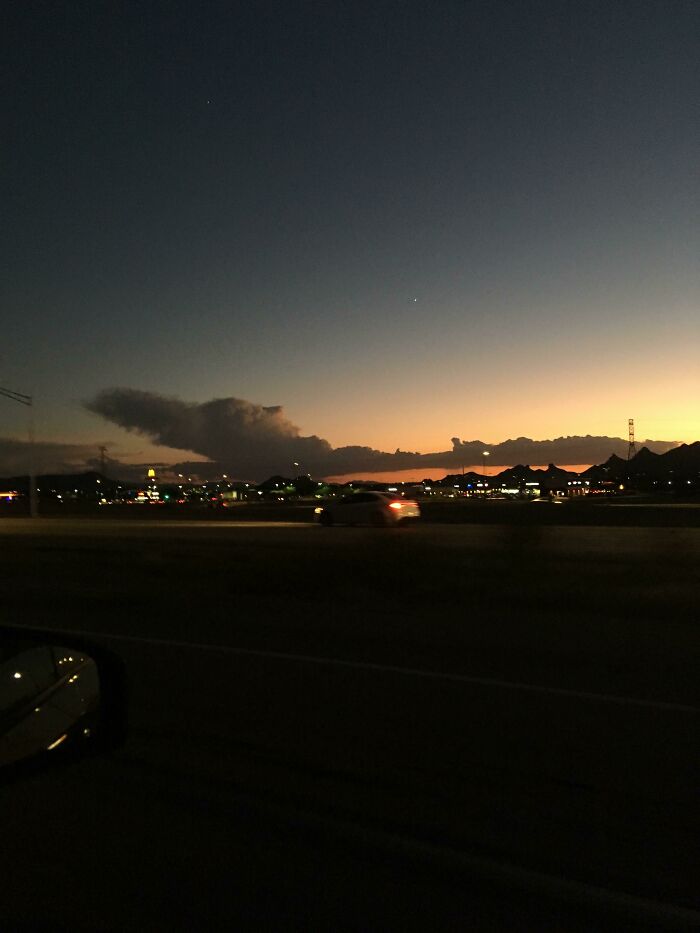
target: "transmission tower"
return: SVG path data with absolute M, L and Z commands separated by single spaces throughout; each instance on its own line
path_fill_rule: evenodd
M 628 421 L 628 450 L 627 459 L 628 461 L 634 457 L 636 453 L 636 448 L 634 428 L 634 419 L 630 418 Z

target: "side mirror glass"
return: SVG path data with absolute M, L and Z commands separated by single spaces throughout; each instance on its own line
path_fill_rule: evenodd
M 125 714 L 123 668 L 119 659 L 102 649 L 92 648 L 92 654 L 78 642 L 62 643 L 59 632 L 54 641 L 51 633 L 30 633 L 26 639 L 20 629 L 0 629 L 0 776 L 4 777 L 27 766 L 46 766 L 120 743 L 123 739 Z
M 20 644 L 0 643 L 0 767 L 18 763 L 46 751 L 51 751 L 62 745 L 80 743 L 90 738 L 97 725 L 100 701 L 100 682 L 97 666 L 91 657 L 74 649 L 55 645 Z

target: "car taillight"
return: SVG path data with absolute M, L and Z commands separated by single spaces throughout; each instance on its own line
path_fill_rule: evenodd
M 400 509 L 403 507 L 404 503 L 402 502 L 389 502 L 389 507 L 393 509 Z

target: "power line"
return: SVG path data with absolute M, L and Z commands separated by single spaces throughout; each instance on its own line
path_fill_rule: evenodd
M 24 405 L 28 406 L 32 406 L 33 400 L 31 396 L 25 395 L 3 387 L 0 387 L 0 395 Z

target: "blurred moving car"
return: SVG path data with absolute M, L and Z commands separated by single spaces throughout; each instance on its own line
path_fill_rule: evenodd
M 420 517 L 420 508 L 417 502 L 401 498 L 389 493 L 374 491 L 366 491 L 348 494 L 337 501 L 315 509 L 316 518 L 322 526 L 330 526 L 337 523 L 346 524 L 368 524 L 379 527 L 405 524 Z

